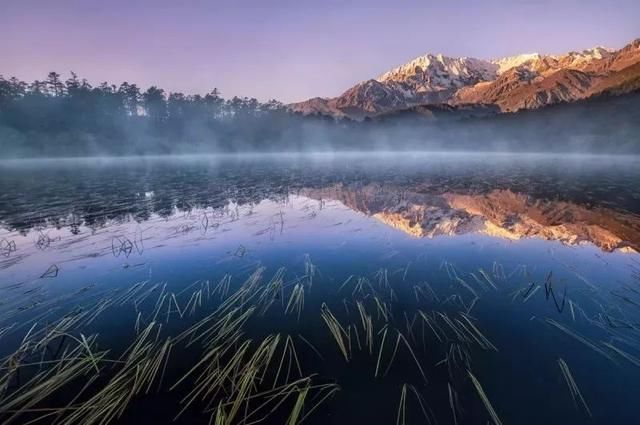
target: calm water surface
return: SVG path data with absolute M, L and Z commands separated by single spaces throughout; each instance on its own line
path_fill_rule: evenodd
M 9 423 L 97 423 L 109 417 L 116 423 L 235 423 L 388 424 L 446 424 L 637 423 L 635 404 L 640 387 L 640 162 L 633 158 L 452 155 L 355 155 L 333 156 L 158 158 L 149 159 L 22 161 L 0 163 L 0 417 Z

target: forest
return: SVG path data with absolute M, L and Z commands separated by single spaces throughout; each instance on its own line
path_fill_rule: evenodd
M 105 82 L 95 86 L 73 73 L 66 79 L 56 72 L 50 72 L 46 78 L 28 83 L 16 78 L 0 78 L 0 158 L 190 154 L 228 152 L 282 152 L 360 150 L 446 150 L 596 152 L 623 153 L 640 151 L 640 143 L 637 139 L 640 122 L 640 92 L 620 96 L 609 96 L 514 113 L 477 116 L 433 105 L 406 110 L 358 121 L 321 116 L 305 116 L 291 112 L 283 103 L 273 100 L 263 103 L 253 98 L 237 97 L 225 99 L 216 88 L 204 95 L 187 95 L 152 86 L 143 91 L 137 84 L 126 82 L 116 85 Z
M 124 82 L 119 85 L 104 83 L 94 86 L 74 73 L 65 80 L 57 72 L 50 72 L 46 79 L 27 83 L 14 77 L 6 79 L 0 75 L 0 147 L 5 156 L 63 156 L 186 153 L 221 151 L 297 149 L 295 138 L 286 136 L 305 132 L 303 127 L 310 129 L 323 119 L 306 119 L 287 112 L 283 104 L 274 100 L 262 103 L 253 98 L 239 98 L 223 99 L 216 88 L 205 95 L 186 95 L 182 93 L 168 93 L 154 85 L 143 91 L 135 84 Z M 281 144 L 286 140 L 287 146 Z

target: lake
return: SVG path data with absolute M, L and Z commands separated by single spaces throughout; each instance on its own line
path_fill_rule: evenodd
M 640 381 L 640 158 L 622 157 L 422 153 L 347 155 L 269 155 L 0 161 L 0 418 L 3 423 L 88 423 L 277 424 L 450 424 L 637 423 L 635 405 Z

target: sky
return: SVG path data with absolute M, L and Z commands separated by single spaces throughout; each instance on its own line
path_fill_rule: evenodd
M 71 70 L 93 83 L 104 81 L 117 84 L 126 81 L 143 86 L 157 85 L 168 91 L 179 91 L 187 94 L 206 93 L 217 87 L 224 97 L 241 96 L 255 97 L 262 101 L 274 98 L 287 103 L 311 98 L 336 96 L 359 81 L 377 77 L 385 71 L 426 53 L 442 53 L 449 56 L 470 56 L 488 59 L 530 52 L 557 54 L 600 45 L 617 48 L 640 36 L 640 0 L 599 1 L 497 0 L 456 1 L 430 0 L 315 0 L 69 0 L 0 0 L 0 73 L 6 77 L 15 76 L 25 80 L 43 79 L 52 69 L 67 77 Z

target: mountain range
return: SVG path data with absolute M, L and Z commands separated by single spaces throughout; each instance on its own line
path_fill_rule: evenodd
M 370 79 L 357 84 L 335 98 L 315 98 L 289 105 L 290 110 L 305 115 L 320 115 L 340 118 L 363 119 L 429 105 L 438 105 L 448 111 L 464 111 L 469 114 L 505 113 L 585 99 L 602 94 L 619 95 L 640 89 L 640 39 L 636 39 L 624 47 L 617 50 L 600 47 L 559 55 L 525 54 L 493 60 L 488 60 L 466 57 L 459 58 L 429 54 L 418 57 L 383 74 L 375 79 Z

